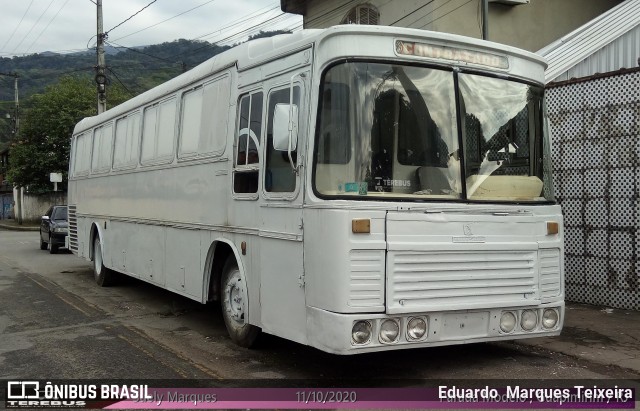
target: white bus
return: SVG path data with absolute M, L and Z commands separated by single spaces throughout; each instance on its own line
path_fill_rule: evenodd
M 117 273 L 129 275 L 203 303 L 218 300 L 232 341 L 249 347 L 261 331 L 334 353 L 342 354 L 559 335 L 564 318 L 563 229 L 561 211 L 553 197 L 549 140 L 544 110 L 544 61 L 534 54 L 499 44 L 448 34 L 392 27 L 351 25 L 299 32 L 248 42 L 216 56 L 193 69 L 98 116 L 82 120 L 74 129 L 69 177 L 70 250 L 93 262 L 97 284 L 108 285 Z

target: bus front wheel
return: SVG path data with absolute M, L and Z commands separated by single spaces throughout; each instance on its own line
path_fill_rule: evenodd
M 221 302 L 222 313 L 227 330 L 233 342 L 240 346 L 247 348 L 253 346 L 260 332 L 260 328 L 248 323 L 248 297 L 247 288 L 234 257 L 230 257 L 226 262 L 223 269 L 222 276 L 221 291 L 222 295 Z
M 101 243 L 100 237 L 96 236 L 93 245 L 93 259 L 94 277 L 96 282 L 99 286 L 104 287 L 112 285 L 115 281 L 115 273 L 106 267 L 104 266 L 103 259 Z

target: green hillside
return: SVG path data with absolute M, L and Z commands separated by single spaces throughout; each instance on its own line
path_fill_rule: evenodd
M 126 48 L 110 47 L 106 60 L 108 69 L 107 76 L 112 84 L 119 84 L 124 87 L 130 98 L 170 79 L 231 47 L 221 47 L 205 41 L 180 40 L 136 48 Z M 43 92 L 46 86 L 57 83 L 63 76 L 76 76 L 93 79 L 95 75 L 96 54 L 88 49 L 87 53 L 59 54 L 48 52 L 21 57 L 0 58 L 0 73 L 17 73 L 19 77 L 19 96 L 22 114 L 29 108 L 29 97 Z M 0 148 L 10 139 L 12 127 L 11 119 L 6 116 L 14 116 L 14 77 L 0 76 Z M 283 33 L 279 31 L 257 33 L 249 39 L 272 36 Z
M 189 69 L 224 50 L 229 47 L 219 47 L 206 42 L 193 41 L 181 39 L 176 41 L 159 44 L 136 49 L 120 48 L 118 53 L 107 55 L 108 74 L 112 82 L 121 82 L 134 96 L 181 73 L 185 68 Z M 61 77 L 67 75 L 85 76 L 92 79 L 95 74 L 96 57 L 95 53 L 85 53 L 64 54 L 44 53 L 22 57 L 0 58 L 0 73 L 16 73 L 20 76 L 19 83 L 20 100 L 26 101 L 30 95 L 43 91 L 46 85 L 55 83 Z M 13 77 L 0 77 L 0 116 L 13 104 Z

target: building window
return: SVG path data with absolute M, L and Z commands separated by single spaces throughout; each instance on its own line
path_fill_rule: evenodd
M 352 24 L 375 25 L 379 25 L 379 17 L 380 15 L 377 9 L 373 6 L 369 4 L 361 4 L 351 9 L 343 19 L 341 24 Z

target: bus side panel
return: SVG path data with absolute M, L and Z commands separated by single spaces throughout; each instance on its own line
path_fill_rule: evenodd
M 186 294 L 191 298 L 202 300 L 203 265 L 203 261 L 206 257 L 206 253 L 207 249 L 201 252 L 200 230 L 193 230 L 174 228 L 166 228 L 166 252 L 164 258 L 164 266 L 166 270 L 166 288 L 180 294 Z
M 134 237 L 139 237 L 143 234 L 136 231 L 136 224 L 126 222 L 114 221 L 108 224 L 108 228 L 102 232 L 103 238 L 103 253 L 105 266 L 114 270 L 134 277 L 138 277 L 135 268 L 137 264 L 134 260 L 137 253 L 129 248 L 138 240 Z
M 163 265 L 164 245 L 164 228 L 157 226 L 143 225 L 130 222 L 112 221 L 107 224 L 107 229 L 103 230 L 104 242 L 105 264 L 116 271 L 130 275 L 161 286 L 165 286 Z
M 306 315 L 303 262 L 303 241 L 275 237 L 302 231 L 297 226 L 302 219 L 298 217 L 300 209 L 290 208 L 274 209 L 268 216 L 273 220 L 278 221 L 285 233 L 263 232 L 259 240 L 261 257 L 260 270 L 260 282 L 261 322 L 265 331 L 303 344 L 307 344 Z
M 89 249 L 90 235 L 91 228 L 90 221 L 86 217 L 78 216 L 77 219 L 78 246 L 78 256 L 90 260 L 90 255 Z

